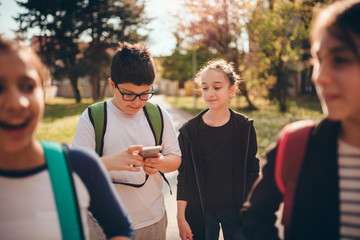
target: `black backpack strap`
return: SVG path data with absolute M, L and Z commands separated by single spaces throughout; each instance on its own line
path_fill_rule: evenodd
M 160 174 L 169 187 L 170 193 L 172 196 L 172 191 L 171 186 L 168 180 L 163 172 L 159 171 Z
M 144 186 L 144 185 L 147 181 L 149 177 L 148 173 L 147 175 L 146 173 L 145 180 L 142 184 L 141 184 L 123 183 L 125 182 L 117 182 L 113 180 L 112 183 L 115 184 L 119 184 L 132 187 L 136 188 L 140 188 L 140 187 Z

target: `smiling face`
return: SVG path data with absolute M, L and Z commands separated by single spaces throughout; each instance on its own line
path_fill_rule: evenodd
M 114 82 L 110 79 L 109 78 L 109 83 L 111 92 L 114 93 L 114 97 L 112 99 L 113 104 L 119 109 L 126 114 L 131 115 L 135 114 L 136 113 L 144 107 L 147 101 L 140 100 L 140 99 L 141 98 L 137 97 L 132 101 L 125 101 L 120 91 L 124 93 L 128 93 L 139 94 L 151 92 L 152 88 L 152 85 L 143 85 L 139 86 L 132 83 L 123 83 L 119 84 L 116 86 Z
M 7 152 L 16 152 L 30 145 L 35 140 L 34 135 L 35 128 L 43 116 L 44 108 L 44 94 L 41 79 L 38 72 L 34 66 L 32 57 L 26 50 L 20 50 L 16 52 L 12 51 L 6 51 L 2 50 L 0 53 L 0 137 L 0 150 Z
M 225 74 L 218 70 L 210 69 L 203 73 L 201 80 L 202 94 L 203 98 L 210 109 L 215 110 L 221 109 L 228 108 L 228 102 L 230 97 L 234 96 L 236 89 L 236 85 L 230 85 L 230 81 L 227 79 Z
M 322 107 L 324 114 L 333 120 L 343 121 L 354 120 L 360 123 L 360 62 L 356 55 L 349 47 L 335 38 L 326 31 L 324 31 L 322 35 L 313 43 L 312 52 L 314 60 L 313 79 Z M 357 48 L 360 49 L 360 38 L 357 36 L 353 36 Z

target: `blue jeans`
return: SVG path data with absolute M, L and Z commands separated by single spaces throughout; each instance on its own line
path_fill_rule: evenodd
M 233 208 L 232 210 L 218 211 L 212 211 L 206 210 L 205 217 L 205 230 L 206 240 L 218 240 L 219 236 L 220 224 L 223 232 L 224 240 L 245 240 L 239 219 L 239 212 Z

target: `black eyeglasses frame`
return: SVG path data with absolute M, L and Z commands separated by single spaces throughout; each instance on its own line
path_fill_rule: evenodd
M 146 101 L 150 99 L 154 94 L 154 92 L 153 87 L 152 87 L 150 92 L 145 92 L 140 94 L 130 93 L 126 93 L 122 92 L 118 86 L 116 86 L 116 87 L 122 96 L 122 99 L 125 101 L 134 101 L 138 96 L 141 101 Z M 125 95 L 130 96 L 134 96 L 134 98 L 132 100 L 126 99 L 125 100 Z M 145 99 L 143 99 L 140 97 L 144 95 L 150 95 L 149 98 Z

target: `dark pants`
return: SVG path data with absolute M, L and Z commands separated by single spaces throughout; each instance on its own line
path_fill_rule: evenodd
M 206 223 L 205 224 L 205 228 L 206 240 L 218 240 L 219 238 L 220 223 L 224 237 L 224 240 L 245 240 L 239 220 L 238 211 L 234 209 L 231 210 L 219 211 L 211 211 L 207 210 L 205 219 Z

